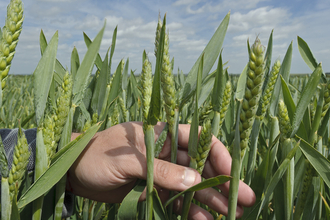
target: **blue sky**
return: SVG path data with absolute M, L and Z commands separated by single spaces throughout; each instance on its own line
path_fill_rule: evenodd
M 153 0 L 112 0 L 108 1 L 94 0 L 24 0 L 24 18 L 23 29 L 11 70 L 11 74 L 29 74 L 33 72 L 40 58 L 39 35 L 42 28 L 48 41 L 57 29 L 59 33 L 59 42 L 57 58 L 65 67 L 70 68 L 70 58 L 72 49 L 76 47 L 82 60 L 86 51 L 86 47 L 83 40 L 83 32 L 93 39 L 101 28 L 106 19 L 107 25 L 101 47 L 100 53 L 103 58 L 110 44 L 113 30 L 118 24 L 118 33 L 115 53 L 113 59 L 113 64 L 117 65 L 121 59 L 130 59 L 130 68 L 140 74 L 141 68 L 142 51 L 146 50 L 150 59 L 154 64 L 155 60 L 153 53 L 155 32 L 159 11 L 162 17 L 166 12 L 170 43 L 170 56 L 175 58 L 175 72 L 179 68 L 187 74 L 194 63 L 226 14 L 230 11 L 231 15 L 228 29 L 223 48 L 223 61 L 229 61 L 229 73 L 240 73 L 246 65 L 248 58 L 246 42 L 249 38 L 251 45 L 257 35 L 265 46 L 272 29 L 274 29 L 274 35 L 273 58 L 282 60 L 289 45 L 293 41 L 293 56 L 291 73 L 307 73 L 311 72 L 300 56 L 297 46 L 297 36 L 301 37 L 307 42 L 318 61 L 322 63 L 325 72 L 330 72 L 330 0 L 316 0 L 312 1 L 302 0 L 278 0 L 274 1 L 266 0 L 222 0 L 218 1 L 200 0 L 173 0 L 169 1 Z M 9 0 L 0 0 L 0 12 L 2 16 L 0 26 L 4 25 L 6 10 Z

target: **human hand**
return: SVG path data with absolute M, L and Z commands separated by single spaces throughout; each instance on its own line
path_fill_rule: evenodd
M 113 203 L 117 203 L 121 202 L 134 186 L 137 179 L 146 179 L 147 174 L 146 153 L 142 123 L 138 122 L 127 122 L 109 128 L 96 134 L 82 153 L 75 162 L 68 172 L 68 189 L 77 195 L 101 202 Z M 178 138 L 178 142 L 179 146 L 177 158 L 177 164 L 170 163 L 170 138 L 168 137 L 160 154 L 158 159 L 154 159 L 154 180 L 155 186 L 158 190 L 160 198 L 164 201 L 168 198 L 168 191 L 182 191 L 201 182 L 201 177 L 197 171 L 188 167 L 190 159 L 187 153 L 190 125 L 179 125 Z M 231 157 L 224 145 L 215 137 L 213 137 L 209 157 L 206 162 L 202 176 L 206 179 L 220 175 L 230 175 L 231 163 Z M 225 215 L 227 214 L 228 208 L 228 200 L 229 182 L 218 186 L 222 193 L 212 188 L 202 190 L 195 192 L 195 199 L 205 204 L 214 210 Z M 255 201 L 255 194 L 246 184 L 240 182 L 238 197 L 237 217 L 242 216 L 243 212 L 242 206 L 252 206 Z M 196 205 L 192 204 L 189 213 L 189 219 L 213 219 L 210 213 Z M 174 210 L 179 214 L 183 200 L 179 199 L 174 202 Z M 165 123 L 158 123 L 155 127 L 155 139 L 161 132 Z M 75 138 L 79 134 L 73 134 L 71 138 Z M 140 199 L 145 199 L 145 194 L 143 194 Z

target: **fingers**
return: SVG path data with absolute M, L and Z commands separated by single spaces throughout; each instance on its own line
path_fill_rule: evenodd
M 206 210 L 202 208 L 197 205 L 192 203 L 188 214 L 188 219 L 193 220 L 212 220 L 214 219 L 212 215 Z M 174 212 L 178 214 L 180 214 L 182 213 L 183 197 L 181 196 L 173 202 Z
M 201 182 L 201 177 L 197 171 L 193 169 L 175 164 L 165 161 L 157 159 L 155 159 L 154 162 L 154 180 L 155 184 L 163 188 L 174 191 L 182 191 L 187 189 L 188 188 Z
M 221 149 L 218 145 L 213 145 L 210 151 L 209 160 L 206 162 L 203 174 L 204 178 L 210 178 L 221 174 L 230 175 L 231 165 L 231 158 L 229 152 L 226 150 Z M 248 185 L 241 181 L 240 181 L 239 185 L 238 194 L 238 204 L 249 207 L 255 203 L 256 198 L 254 193 L 252 189 Z M 229 193 L 229 188 L 230 182 L 226 182 L 218 187 L 226 197 Z
M 210 208 L 219 213 L 226 215 L 228 214 L 228 198 L 216 190 L 212 188 L 206 188 L 195 193 L 195 199 L 206 205 Z M 237 206 L 236 215 L 237 218 L 242 216 L 244 211 L 242 207 L 241 206 Z

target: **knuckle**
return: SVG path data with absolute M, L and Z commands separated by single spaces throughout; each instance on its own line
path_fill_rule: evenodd
M 168 178 L 170 171 L 169 166 L 165 163 L 157 163 L 155 169 L 155 176 L 159 176 L 157 177 L 160 178 L 164 180 L 166 180 Z

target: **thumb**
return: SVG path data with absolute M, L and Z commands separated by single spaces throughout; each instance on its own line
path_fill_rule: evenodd
M 201 177 L 199 173 L 195 170 L 191 168 L 186 167 L 171 163 L 170 162 L 158 159 L 154 159 L 154 183 L 159 186 L 166 189 L 174 191 L 183 191 L 201 182 Z

